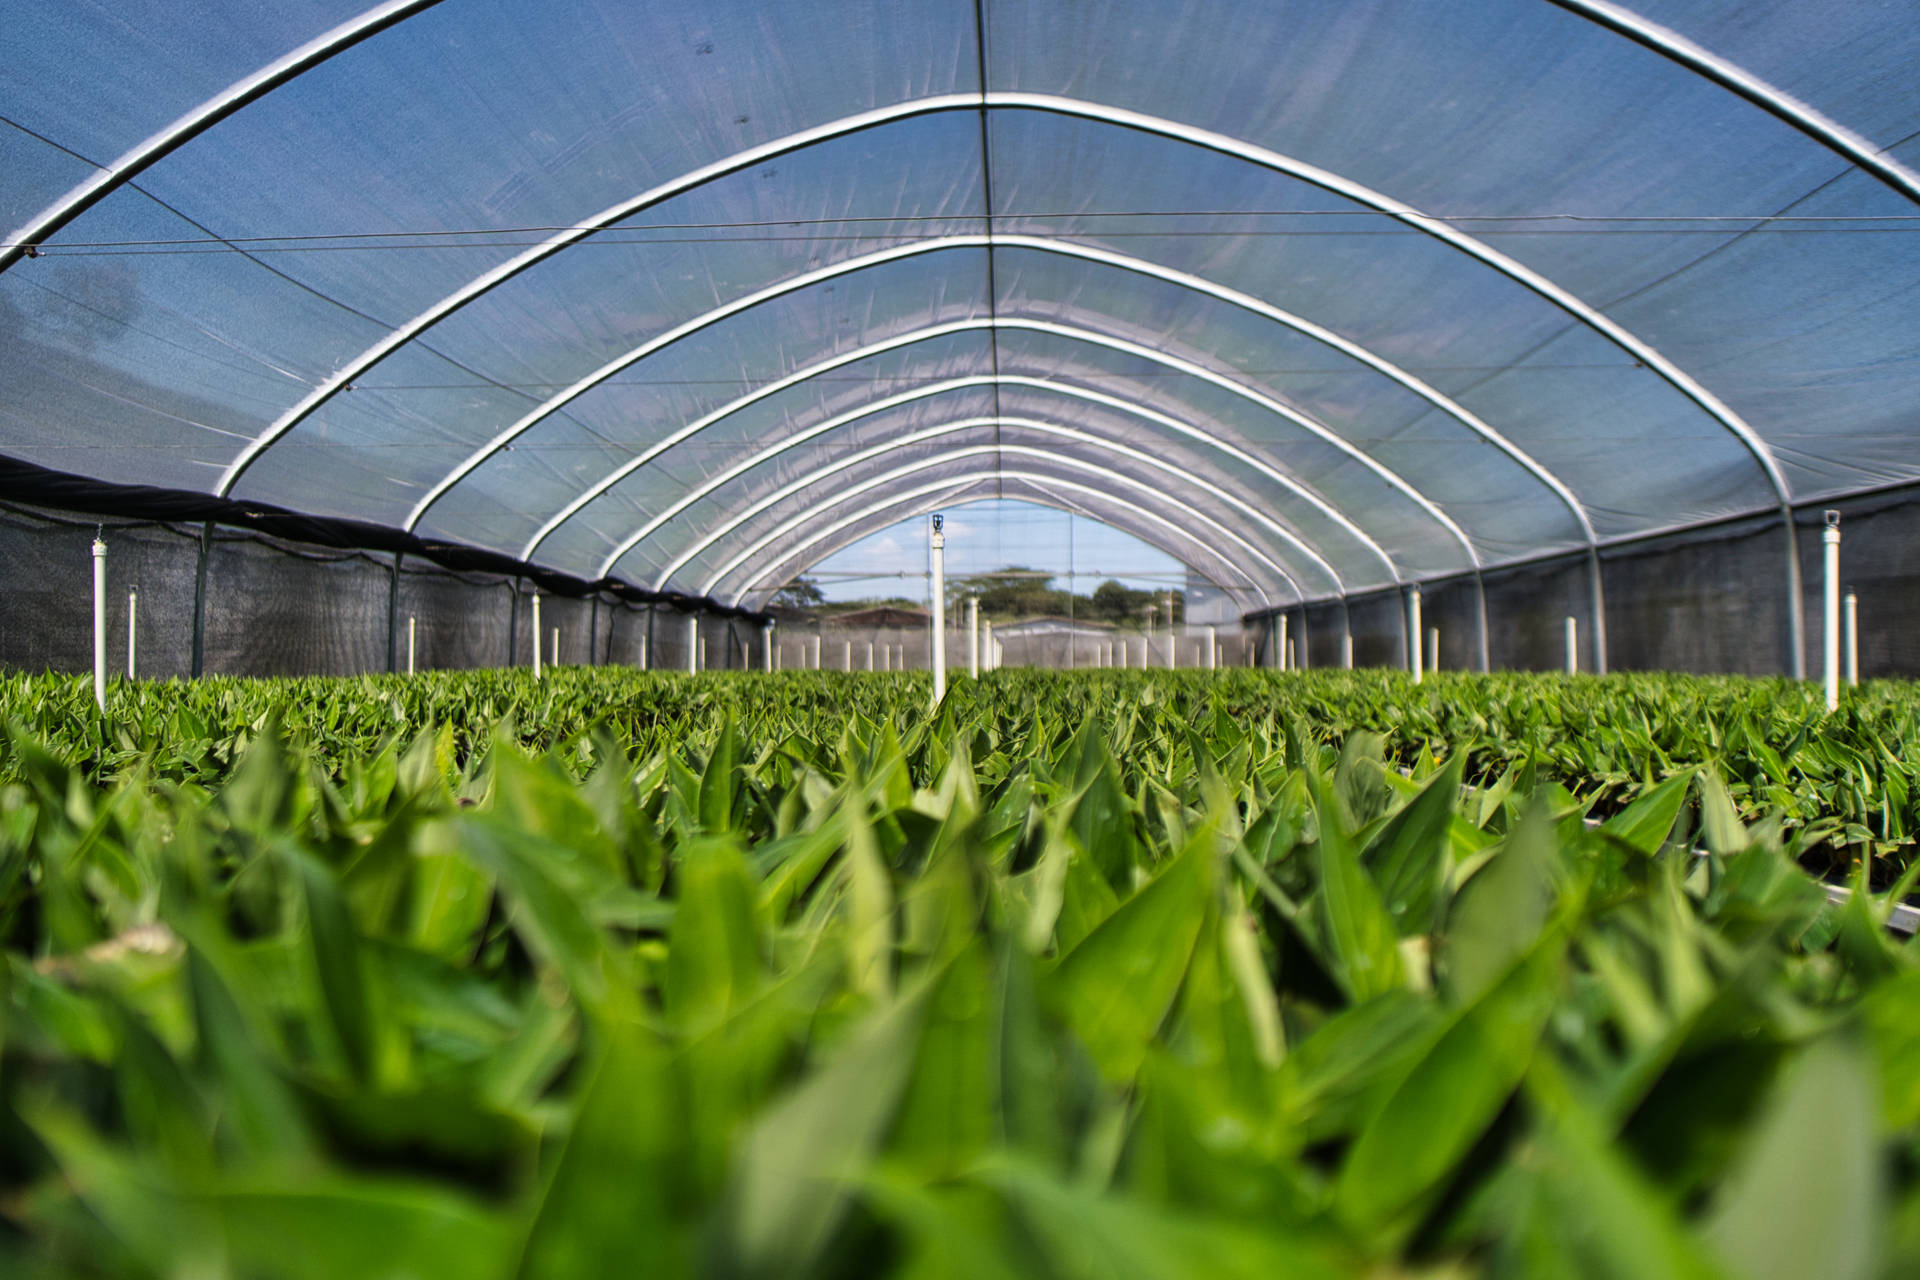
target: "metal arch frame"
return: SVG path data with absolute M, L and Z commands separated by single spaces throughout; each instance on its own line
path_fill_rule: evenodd
M 810 546 L 865 521 L 872 521 L 892 507 L 911 502 L 915 508 L 892 518 L 896 521 L 908 519 L 938 505 L 965 506 L 1001 499 L 996 492 L 927 501 L 927 495 L 918 491 L 912 496 L 891 498 L 867 507 L 842 520 L 801 546 Z M 1119 529 L 1114 521 L 1097 513 L 1092 507 L 1068 501 L 1031 479 L 1018 481 L 1033 493 L 1013 500 L 1031 502 Z M 1248 595 L 1244 588 L 1223 586 L 1217 577 L 1205 571 L 1152 535 L 1123 530 L 1172 558 L 1239 601 Z M 931 492 L 960 492 L 996 481 L 995 473 L 982 473 L 927 487 Z M 865 531 L 821 552 L 800 567 L 799 572 L 868 535 Z M 799 546 L 760 575 L 761 581 L 778 567 L 792 562 Z M 1220 565 L 1232 568 L 1222 559 Z
M 1240 139 L 1136 111 L 1057 95 L 991 90 L 986 93 L 934 95 L 843 117 L 734 154 L 647 190 L 553 236 L 478 277 L 387 334 L 311 392 L 244 447 L 217 482 L 215 496 L 226 496 L 258 456 L 353 380 L 443 318 L 553 254 L 674 195 L 765 160 L 826 140 L 920 115 L 992 107 L 1033 110 L 1109 124 L 1189 144 L 1290 176 L 1381 212 L 1440 241 L 1514 280 L 1612 341 L 1705 410 L 1746 444 L 1783 504 L 1790 500 L 1785 478 L 1765 441 L 1733 410 L 1648 343 L 1540 273 L 1452 226 L 1339 174 Z
M 153 133 L 79 183 L 0 244 L 0 274 L 123 185 L 189 141 L 289 81 L 380 32 L 440 3 L 436 0 L 388 0 L 335 27 L 253 72 Z
M 1454 537 L 1476 569 L 1481 564 L 1478 552 L 1462 528 L 1438 506 L 1396 472 L 1301 411 L 1196 363 L 1127 340 L 1054 322 L 1002 316 L 994 319 L 981 318 L 938 325 L 866 350 L 869 355 L 923 338 L 991 328 L 1045 333 L 1124 354 L 1177 371 L 1229 392 L 1303 429 L 1360 464 L 1405 497 Z M 587 491 L 550 523 L 553 527 L 645 463 L 735 410 L 804 379 L 794 374 L 697 420 L 641 451 L 603 479 L 599 492 Z M 1280 471 L 1240 448 L 1201 432 L 1196 436 L 1301 496 L 1374 548 L 1400 582 L 1401 576 L 1388 554 L 1349 520 Z M 552 530 L 543 528 L 529 546 L 537 546 Z M 834 366 L 825 362 L 812 373 Z
M 1911 200 L 1920 203 L 1920 174 L 1887 154 L 1872 142 L 1816 109 L 1685 36 L 1626 7 L 1603 0 L 1547 0 L 1551 4 L 1594 23 L 1704 77 L 1769 114 L 1869 173 Z
M 712 476 L 688 490 L 615 548 L 604 560 L 597 576 L 605 577 L 617 561 L 686 508 L 731 481 L 786 452 L 831 431 L 882 412 L 955 391 L 1013 385 L 1034 387 L 1070 398 L 1103 405 L 1178 429 L 1195 430 L 1156 412 L 1068 384 L 1015 375 L 979 374 L 944 380 L 870 402 L 812 424 Z M 1335 583 L 1337 590 L 1345 590 L 1340 573 L 1296 533 L 1282 527 L 1261 513 L 1257 517 L 1309 558 Z M 1211 484 L 1189 470 L 1150 458 L 1151 464 L 1177 473 L 1204 488 Z M 1222 496 L 1234 503 L 1242 501 L 1222 491 Z M 1289 481 L 1288 489 L 1299 492 L 1302 487 Z M 1395 567 L 1382 553 L 1391 574 Z
M 1114 496 L 1097 488 L 1040 473 L 994 469 L 943 479 L 904 493 L 892 494 L 820 529 L 758 570 L 753 571 L 732 598 L 741 600 L 778 568 L 805 554 L 807 549 L 897 505 L 938 493 L 1007 478 L 1023 483 L 1051 496 L 1055 485 L 1112 501 Z M 1225 568 L 1245 579 L 1256 595 L 1271 600 L 1255 578 L 1216 552 L 1196 542 Z M 1138 508 L 1130 514 L 1161 525 L 1172 532 L 1172 543 L 1195 541 L 1192 536 L 1158 515 Z M 1191 557 L 1177 553 L 1166 543 L 1135 534 L 1191 568 Z M 834 497 L 834 504 L 858 495 L 851 490 Z M 1246 595 L 1243 590 L 1222 587 L 1237 597 Z M 977 500 L 984 501 L 994 497 L 990 493 Z M 1055 506 L 1062 501 L 1054 496 Z
M 1083 443 L 1157 469 L 1202 489 L 1269 529 L 1311 557 L 1313 551 L 1251 504 L 1189 471 L 1133 448 L 1078 429 L 1037 419 L 1001 414 L 970 418 L 912 432 L 852 453 L 774 490 L 729 517 L 725 523 L 701 535 L 699 540 L 662 571 L 657 580 L 663 585 L 700 554 L 770 508 L 830 476 L 885 454 L 964 430 L 997 426 L 1009 426 Z M 1316 556 L 1314 561 L 1333 582 L 1337 593 L 1347 592 L 1338 574 Z M 619 560 L 642 540 L 636 537 L 624 544 L 608 562 Z M 1002 445 L 1003 452 L 1032 453 L 1027 446 Z M 1291 573 L 1287 579 L 1301 599 L 1307 594 Z
M 1586 507 L 1558 476 L 1470 410 L 1370 348 L 1260 298 L 1200 276 L 1113 251 L 1049 237 L 998 233 L 941 237 L 853 258 L 765 287 L 656 336 L 566 387 L 495 435 L 434 484 L 414 506 L 402 527 L 411 532 L 429 509 L 471 473 L 528 430 L 610 378 L 683 337 L 765 302 L 824 280 L 919 255 L 961 248 L 1016 248 L 1100 264 L 1175 285 L 1253 313 L 1329 347 L 1384 376 L 1491 443 L 1554 493 L 1573 515 L 1589 547 L 1598 541 Z M 521 558 L 528 558 L 546 534 L 597 494 L 590 490 L 543 527 Z M 797 373 L 770 383 L 763 394 L 771 394 L 804 379 Z M 640 460 L 636 466 L 686 437 L 675 435 Z
M 562 524 L 647 463 L 701 431 L 767 397 L 855 361 L 924 341 L 959 333 L 1009 329 L 1041 331 L 1159 363 L 1196 377 L 1201 366 L 1089 330 L 1010 317 L 980 318 L 937 324 L 842 354 L 789 374 L 692 421 L 636 454 L 572 500 L 531 538 L 520 558 L 527 559 Z M 1221 452 L 1309 503 L 1380 558 L 1396 583 L 1403 577 L 1390 554 L 1349 517 L 1291 476 L 1227 440 L 1148 407 L 1068 383 L 1051 382 L 1019 375 L 998 375 L 1001 384 L 1033 385 L 1142 417 Z M 1281 415 L 1379 473 L 1384 467 L 1315 421 L 1302 422 L 1292 412 L 1281 410 Z M 1465 543 L 1465 535 L 1417 491 L 1410 495 L 1422 512 L 1439 521 Z M 892 406 L 890 401 L 859 410 L 864 413 Z M 1405 492 L 1405 486 L 1388 484 Z
M 1123 485 L 1143 495 L 1147 502 L 1157 504 L 1172 503 L 1167 495 L 1145 483 L 1116 470 L 1078 459 L 1020 446 L 1004 446 L 992 443 L 958 448 L 870 476 L 840 490 L 817 506 L 790 516 L 722 564 L 708 576 L 697 594 L 710 597 L 723 581 L 770 544 L 816 517 L 821 510 L 920 472 L 967 458 L 996 458 L 993 469 L 982 474 L 1010 476 L 1036 476 L 1078 488 L 1086 487 L 1042 472 L 1003 468 L 997 460 L 1000 454 L 1017 452 L 1044 462 L 1080 470 L 1107 483 Z M 1297 599 L 1303 597 L 1297 582 L 1274 560 L 1244 538 L 1201 512 L 1173 502 L 1178 514 L 1208 528 L 1226 541 L 1236 543 L 1254 558 L 1262 562 L 1293 590 Z M 1141 506 L 1135 513 L 1175 531 L 1178 536 L 1197 542 L 1192 533 Z M 1243 568 L 1234 565 L 1235 572 L 1242 574 L 1270 607 L 1274 601 L 1262 584 Z

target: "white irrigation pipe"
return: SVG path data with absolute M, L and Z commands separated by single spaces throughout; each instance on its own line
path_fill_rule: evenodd
M 1408 664 L 1414 683 L 1420 683 L 1424 676 L 1422 649 L 1423 632 L 1422 619 L 1422 597 L 1418 585 L 1409 588 L 1406 604 L 1407 618 Z
M 106 566 L 107 546 L 98 531 L 91 547 L 93 571 L 93 619 L 94 663 L 93 670 L 95 699 L 100 712 L 105 712 L 106 653 Z
M 416 618 L 410 615 L 408 624 L 407 674 L 413 677 L 416 669 Z
M 698 615 L 689 615 L 686 621 L 686 651 L 687 669 L 690 674 L 697 674 L 699 669 L 698 632 Z
M 537 679 L 542 677 L 542 665 L 540 645 L 541 626 L 540 595 L 536 589 L 531 598 L 531 615 L 532 663 L 533 675 Z
M 1841 663 L 1840 610 L 1840 513 L 1829 509 L 1825 514 L 1825 527 L 1823 531 L 1824 572 L 1823 595 L 1823 668 L 1825 705 L 1829 713 L 1838 709 Z
M 1846 677 L 1849 687 L 1857 687 L 1859 680 L 1858 620 L 1858 594 L 1849 590 L 1844 599 L 1846 644 Z
M 969 659 L 969 673 L 971 678 L 977 679 L 980 673 L 980 641 L 978 607 L 978 597 L 968 597 Z
M 1576 618 L 1572 615 L 1567 615 L 1564 620 L 1565 670 L 1567 674 L 1575 674 L 1578 670 L 1578 627 Z
M 930 517 L 929 551 L 930 562 L 931 630 L 930 664 L 932 669 L 933 701 L 936 708 L 944 697 L 946 689 L 944 548 L 943 516 L 936 513 Z
M 137 598 L 137 589 L 129 590 L 128 621 L 127 671 L 129 680 L 136 678 Z

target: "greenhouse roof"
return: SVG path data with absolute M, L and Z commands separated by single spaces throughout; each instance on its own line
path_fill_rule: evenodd
M 1091 515 L 1169 550 L 1255 610 L 1451 575 L 1920 479 L 1920 25 L 1897 3 L 1778 0 L 1325 0 L 1319 3 L 660 3 L 306 0 L 30 0 L 0 33 L 0 455 L 100 482 L 199 492 L 481 548 L 558 571 L 757 608 L 790 574 L 902 516 L 988 497 L 1024 498 Z

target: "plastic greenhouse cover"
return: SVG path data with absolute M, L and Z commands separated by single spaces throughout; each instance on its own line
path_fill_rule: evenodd
M 1909 414 L 1920 380 L 1919 26 L 1876 4 L 1735 0 L 1317 0 L 1291 4 L 983 1 L 818 7 L 747 0 L 631 6 L 558 0 L 537 10 L 501 1 L 123 5 L 37 1 L 0 32 L 0 454 L 101 480 L 173 487 L 381 524 L 648 588 L 764 595 L 751 572 L 792 572 L 878 521 L 933 503 L 1014 492 L 1091 513 L 1174 550 L 1250 607 L 1380 588 L 1920 479 Z M 861 501 L 947 482 L 868 516 Z

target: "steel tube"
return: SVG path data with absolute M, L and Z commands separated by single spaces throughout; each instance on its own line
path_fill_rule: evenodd
M 542 677 L 542 666 L 540 641 L 541 631 L 540 596 L 537 590 L 532 594 L 531 605 L 531 644 L 533 664 L 533 673 L 536 679 Z
M 129 591 L 128 621 L 127 672 L 129 680 L 136 678 L 137 598 L 137 589 Z

